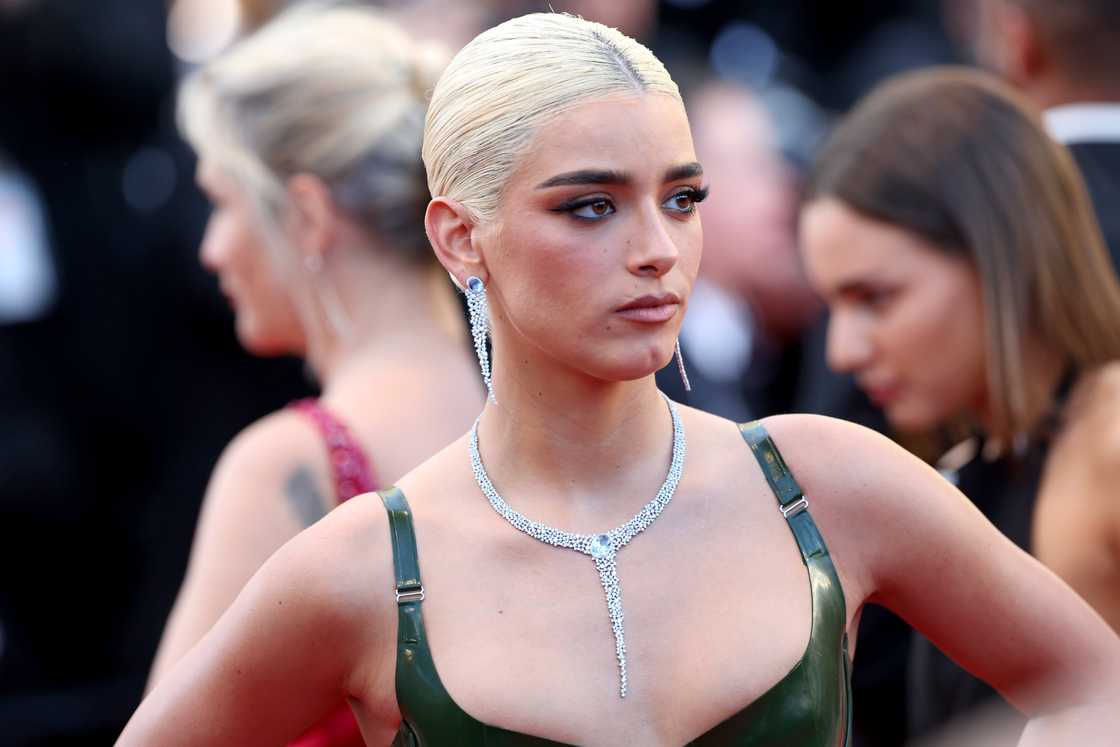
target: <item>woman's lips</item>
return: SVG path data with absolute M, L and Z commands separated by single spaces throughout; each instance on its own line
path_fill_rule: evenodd
M 635 299 L 618 308 L 615 312 L 630 320 L 643 323 L 662 323 L 674 318 L 680 306 L 680 298 L 675 294 L 666 292 L 658 294 L 648 294 Z
M 893 400 L 897 398 L 899 390 L 898 386 L 865 386 L 863 388 L 871 401 L 878 407 L 884 407 L 890 404 Z
M 670 320 L 675 316 L 679 308 L 679 303 L 664 303 L 650 306 L 641 306 L 619 309 L 616 313 L 631 321 L 646 323 L 662 323 Z

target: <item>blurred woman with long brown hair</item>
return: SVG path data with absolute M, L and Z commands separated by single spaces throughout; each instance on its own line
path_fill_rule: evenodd
M 1047 135 L 1037 114 L 1010 88 L 979 72 L 951 68 L 906 75 L 877 89 L 848 116 L 825 147 L 816 166 L 802 220 L 804 256 L 810 278 L 831 307 L 828 359 L 837 370 L 851 372 L 900 432 L 965 427 L 976 434 L 948 455 L 960 487 L 1006 535 L 1055 570 L 1120 632 L 1120 350 L 1120 289 L 1081 179 L 1069 153 Z M 923 643 L 915 654 L 911 703 L 916 730 L 924 731 L 992 693 Z

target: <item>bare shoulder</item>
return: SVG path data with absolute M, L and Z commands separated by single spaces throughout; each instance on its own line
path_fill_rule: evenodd
M 325 589 L 329 589 L 362 608 L 369 606 L 388 609 L 392 601 L 393 571 L 391 543 L 387 512 L 378 493 L 370 492 L 353 497 L 316 524 L 301 533 L 284 548 L 292 554 L 289 564 L 292 573 L 299 575 L 305 574 Z
M 1100 367 L 1082 377 L 1074 391 L 1067 409 L 1066 432 L 1063 437 L 1076 452 L 1089 461 L 1096 471 L 1115 477 L 1120 477 L 1120 362 L 1114 362 Z
M 851 508 L 863 498 L 879 492 L 871 489 L 889 479 L 905 475 L 914 471 L 931 472 L 924 464 L 886 437 L 870 429 L 847 421 L 818 415 L 790 414 L 768 417 L 756 422 L 765 429 L 792 473 L 806 494 L 831 502 L 842 501 Z M 739 456 L 751 453 L 738 430 L 745 425 L 690 409 L 690 419 L 703 426 L 699 431 L 708 444 Z M 689 442 L 693 443 L 693 431 L 689 431 Z
M 840 568 L 870 596 L 880 584 L 886 558 L 899 555 L 898 546 L 921 543 L 922 527 L 958 521 L 949 517 L 961 512 L 977 520 L 981 516 L 955 488 L 931 467 L 877 431 L 850 422 L 823 416 L 798 414 L 769 417 L 762 421 L 808 499 L 810 510 Z
M 279 410 L 260 419 L 241 431 L 227 446 L 219 460 L 217 470 L 251 474 L 258 477 L 270 477 L 283 465 L 290 462 L 323 459 L 319 439 L 312 426 L 298 413 L 292 410 Z
M 222 744 L 279 743 L 334 705 L 341 693 L 351 696 L 379 713 L 391 708 L 391 679 L 395 623 L 391 550 L 385 514 L 375 493 L 357 497 L 285 543 L 263 563 L 218 620 L 154 689 L 128 728 L 150 736 L 127 744 L 184 744 L 179 732 L 194 723 L 199 712 L 207 713 L 206 733 L 223 736 L 190 741 Z M 275 686 L 287 682 L 301 685 L 296 689 Z
M 291 410 L 281 410 L 262 418 L 239 433 L 225 449 L 217 465 L 208 488 L 207 503 L 236 503 L 241 510 L 272 510 L 280 506 L 300 528 L 310 526 L 334 506 L 333 490 L 328 478 L 329 472 L 325 450 L 313 426 L 300 414 Z
M 332 630 L 332 640 L 345 641 L 353 661 L 351 675 L 354 693 L 365 690 L 361 683 L 379 680 L 379 671 L 387 665 L 384 656 L 394 628 L 395 610 L 393 559 L 387 515 L 378 493 L 367 493 L 352 498 L 311 527 L 301 532 L 277 551 L 264 565 L 251 584 L 268 590 L 262 598 L 265 604 L 290 605 L 301 608 L 309 625 L 319 630 Z
M 913 524 L 920 521 L 926 512 L 936 510 L 938 501 L 945 499 L 957 504 L 965 500 L 936 470 L 882 434 L 860 425 L 832 417 L 798 414 L 770 417 L 762 421 L 803 489 L 820 510 L 848 517 L 844 524 L 869 521 L 885 527 L 884 522 Z
M 1049 489 L 1061 496 L 1072 491 L 1082 501 L 1090 501 L 1092 509 L 1111 517 L 1111 521 L 1094 524 L 1114 538 L 1120 538 L 1120 501 L 1116 500 L 1115 486 L 1120 480 L 1120 362 L 1114 362 L 1100 367 L 1083 375 L 1074 389 L 1065 410 L 1063 428 L 1055 442 L 1048 458 L 1046 479 Z
M 836 487 L 855 488 L 864 487 L 883 478 L 884 471 L 907 470 L 919 461 L 888 438 L 873 430 L 851 422 L 831 417 L 805 414 L 789 414 L 769 417 L 759 421 L 764 426 L 803 486 L 823 488 L 825 493 L 836 494 Z
M 465 491 L 473 493 L 476 489 L 468 456 L 467 434 L 464 434 L 406 473 L 396 484 L 405 495 L 415 512 L 437 516 L 443 513 L 444 502 L 458 500 Z

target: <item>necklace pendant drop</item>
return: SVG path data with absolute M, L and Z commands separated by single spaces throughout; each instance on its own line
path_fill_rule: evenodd
M 625 698 L 628 691 L 626 648 L 622 599 L 616 560 L 617 553 L 656 520 L 673 497 L 682 474 L 686 450 L 684 431 L 675 404 L 662 394 L 668 407 L 673 427 L 672 455 L 668 473 L 656 496 L 626 523 L 607 532 L 588 535 L 562 531 L 529 519 L 510 507 L 496 490 L 485 470 L 478 447 L 478 419 L 469 433 L 469 452 L 473 473 L 480 490 L 498 514 L 520 531 L 546 544 L 579 552 L 590 556 L 595 563 L 605 595 L 609 620 L 616 646 L 616 658 L 618 662 L 620 697 Z

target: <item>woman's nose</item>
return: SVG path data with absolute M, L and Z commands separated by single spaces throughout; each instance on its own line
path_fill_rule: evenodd
M 202 266 L 211 272 L 217 273 L 223 263 L 224 253 L 220 234 L 215 225 L 215 220 L 212 216 L 208 222 L 199 247 L 199 259 Z
M 665 223 L 666 219 L 657 210 L 654 215 L 648 215 L 641 220 L 633 235 L 628 240 L 630 252 L 628 265 L 633 274 L 659 277 L 669 272 L 676 264 L 680 257 L 680 250 Z
M 832 308 L 828 324 L 827 347 L 826 351 L 828 366 L 839 372 L 850 373 L 863 368 L 870 360 L 872 347 L 867 323 L 859 318 L 858 314 L 852 311 Z

